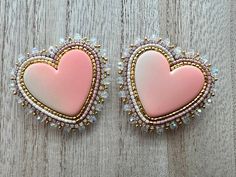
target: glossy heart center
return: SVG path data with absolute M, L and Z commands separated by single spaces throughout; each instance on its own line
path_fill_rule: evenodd
M 181 108 L 189 103 L 196 98 L 202 89 L 204 84 L 204 76 L 200 69 L 194 66 L 186 65 L 170 71 L 170 67 L 168 62 L 166 58 L 161 53 L 154 51 L 147 51 L 140 55 L 137 61 L 135 68 L 135 81 L 138 94 L 146 113 L 151 117 L 156 117 L 168 114 Z
M 89 93 L 91 87 L 93 71 L 92 68 L 92 63 L 90 57 L 84 52 L 80 50 L 75 49 L 67 52 L 61 58 L 57 69 L 45 63 L 36 63 L 31 65 L 25 70 L 24 75 L 24 81 L 26 86 L 29 91 L 35 98 L 46 106 L 58 112 L 69 116 L 73 116 L 79 113 L 84 104 Z

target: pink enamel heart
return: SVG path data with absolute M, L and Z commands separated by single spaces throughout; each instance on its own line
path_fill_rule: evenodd
M 166 58 L 161 53 L 154 51 L 148 51 L 139 56 L 135 68 L 135 77 L 136 87 L 141 101 L 146 113 L 151 117 L 156 117 L 168 114 L 179 109 L 183 107 L 189 103 L 196 98 L 202 89 L 204 85 L 204 76 L 200 69 L 196 67 L 192 66 L 183 66 L 176 69 L 170 72 L 170 67 L 168 62 Z
M 92 68 L 92 63 L 90 58 L 84 51 L 74 49 L 69 51 L 63 55 L 60 61 L 57 69 L 45 63 L 36 63 L 31 65 L 25 70 L 24 75 L 24 81 L 26 86 L 29 91 L 34 97 L 45 105 L 58 112 L 69 116 L 73 116 L 79 113 L 88 96 L 91 87 L 93 71 Z

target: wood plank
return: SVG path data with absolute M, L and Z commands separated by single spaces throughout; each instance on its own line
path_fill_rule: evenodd
M 17 176 L 40 176 L 49 177 L 76 176 L 91 177 L 95 176 L 108 177 L 118 177 L 161 176 L 165 177 L 180 176 L 186 177 L 193 176 L 222 176 L 233 177 L 236 173 L 235 166 L 236 122 L 234 118 L 236 110 L 236 96 L 234 92 L 236 85 L 235 69 L 236 25 L 236 3 L 232 0 L 201 0 L 197 1 L 187 0 L 183 1 L 177 0 L 162 0 L 136 1 L 122 0 L 118 1 L 100 0 L 89 1 L 85 0 L 50 1 L 44 0 L 1 0 L 0 5 L 0 74 L 0 169 L 0 176 L 6 177 Z M 115 67 L 121 56 L 121 51 L 136 40 L 154 34 L 159 34 L 164 38 L 169 37 L 173 43 L 177 44 L 184 49 L 193 49 L 209 57 L 209 62 L 216 66 L 220 69 L 220 76 L 217 89 L 217 95 L 212 106 L 206 110 L 202 117 L 197 119 L 188 126 L 162 136 L 148 135 L 128 125 L 128 117 L 123 111 L 117 94 L 118 90 L 114 79 L 118 76 Z M 9 83 L 9 73 L 20 53 L 25 53 L 35 47 L 42 49 L 58 43 L 60 37 L 71 35 L 78 33 L 84 36 L 97 38 L 98 42 L 107 49 L 107 54 L 113 66 L 111 74 L 114 81 L 109 91 L 110 97 L 97 123 L 82 134 L 66 134 L 36 123 L 35 119 L 24 111 L 15 98 L 11 95 L 8 87 Z
M 168 169 L 167 138 L 165 134 L 161 137 L 157 137 L 154 135 L 150 136 L 142 133 L 139 129 L 135 130 L 132 126 L 127 125 L 128 117 L 121 111 L 119 115 L 122 117 L 121 131 L 120 160 L 119 175 L 120 177 L 125 176 L 135 177 L 138 176 L 168 176 Z M 146 36 L 150 36 L 153 34 L 158 34 L 161 30 L 165 28 L 164 26 L 166 18 L 166 14 L 164 10 L 166 6 L 165 2 L 151 1 L 127 1 L 123 0 L 122 17 L 123 27 L 122 40 L 122 48 L 125 48 L 134 43 L 137 39 L 142 38 L 142 39 Z M 165 38 L 166 34 L 167 36 L 166 31 L 160 32 Z
M 231 29 L 230 34 L 231 52 L 230 50 L 231 56 L 231 75 L 232 87 L 233 105 L 232 103 L 233 111 L 233 116 L 235 116 L 236 112 L 236 96 L 235 92 L 236 88 L 236 57 L 235 59 L 236 51 L 236 15 L 236 2 L 233 0 L 231 0 L 231 14 L 230 23 Z M 236 164 L 236 128 L 236 120 L 234 119 L 233 125 L 234 141 L 234 163 Z M 236 169 L 235 171 L 235 176 L 236 174 Z
M 169 17 L 171 20 L 171 29 L 176 29 L 169 33 L 176 36 L 178 44 L 187 49 L 193 49 L 207 56 L 210 63 L 220 69 L 220 76 L 217 88 L 217 95 L 214 99 L 214 104 L 209 108 L 205 112 L 201 118 L 197 118 L 191 125 L 175 133 L 170 133 L 168 136 L 168 156 L 170 176 L 235 176 L 235 167 L 234 158 L 231 153 L 234 152 L 233 133 L 232 91 L 231 76 L 230 39 L 230 5 L 229 1 L 176 1 L 174 6 L 170 5 L 168 10 L 176 12 Z M 178 19 L 171 18 L 178 15 Z

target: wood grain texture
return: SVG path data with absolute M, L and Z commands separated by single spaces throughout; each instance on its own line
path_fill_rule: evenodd
M 236 113 L 236 95 L 234 91 L 236 90 L 236 55 L 236 34 L 236 1 L 232 0 L 231 3 L 231 22 L 230 20 L 231 26 L 230 24 L 231 28 L 230 38 L 231 46 L 231 71 L 232 79 L 231 77 L 232 83 L 232 87 L 233 105 L 233 115 L 235 115 Z M 234 158 L 236 155 L 236 130 L 235 132 L 236 126 L 236 122 L 234 119 L 234 132 L 233 130 L 234 136 Z M 236 164 L 236 157 L 234 163 Z
M 236 177 L 235 159 L 236 155 L 236 123 L 235 119 L 236 107 L 236 66 L 235 62 L 236 34 L 236 2 L 232 0 L 152 0 L 145 1 L 123 0 L 116 1 L 106 0 L 24 0 L 0 0 L 0 7 L 0 156 L 0 177 L 32 176 L 55 177 L 72 177 L 76 176 L 87 177 L 140 177 L 145 176 L 152 177 L 156 176 L 171 177 L 197 177 L 201 176 L 208 177 Z M 83 134 L 75 134 L 69 135 L 53 129 L 40 125 L 18 105 L 16 100 L 11 94 L 8 87 L 9 83 L 9 73 L 15 62 L 18 54 L 25 53 L 35 46 L 42 49 L 57 43 L 60 37 L 68 36 L 78 33 L 88 37 L 96 37 L 101 45 L 107 49 L 107 54 L 114 68 L 121 56 L 121 51 L 138 38 L 158 34 L 163 37 L 169 37 L 171 41 L 186 49 L 193 49 L 207 56 L 210 62 L 221 70 L 214 105 L 205 112 L 201 118 L 197 119 L 188 126 L 162 136 L 148 135 L 128 126 L 127 117 L 123 112 L 117 94 L 118 90 L 114 81 L 109 90 L 110 96 L 97 124 Z M 112 77 L 115 81 L 117 75 L 116 70 L 112 69 Z

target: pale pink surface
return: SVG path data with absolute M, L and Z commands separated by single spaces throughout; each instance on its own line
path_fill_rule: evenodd
M 61 113 L 71 116 L 78 114 L 84 104 L 90 90 L 91 85 L 92 81 L 92 65 L 91 61 L 89 57 L 85 52 L 78 50 L 71 50 L 64 55 L 61 59 L 57 70 L 49 65 L 42 63 L 38 63 L 30 65 L 26 70 L 24 74 L 24 78 L 25 84 L 28 89 L 33 96 L 46 105 L 51 108 Z
M 137 90 L 141 101 L 144 108 L 147 114 L 151 117 L 156 117 L 170 113 L 188 104 L 199 94 L 203 87 L 204 83 L 204 76 L 200 69 L 196 67 L 192 66 L 184 66 L 176 69 L 170 72 L 170 68 L 169 64 L 167 60 L 162 54 L 155 51 L 147 51 L 140 56 L 136 64 L 135 71 L 135 78 Z

